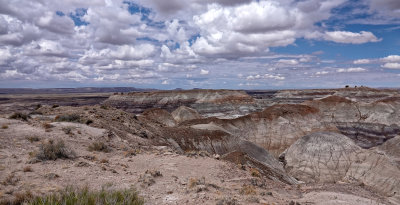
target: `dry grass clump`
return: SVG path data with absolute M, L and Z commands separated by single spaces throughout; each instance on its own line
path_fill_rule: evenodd
M 65 146 L 64 140 L 60 140 L 56 142 L 52 141 L 54 140 L 50 140 L 47 142 L 43 143 L 40 147 L 39 151 L 36 156 L 37 159 L 42 161 L 49 160 L 55 160 L 63 158 L 66 159 L 72 159 L 76 157 L 76 155 L 74 151 Z
M 64 133 L 68 135 L 72 135 L 73 133 L 72 132 L 72 128 L 70 127 L 64 127 L 63 126 L 62 131 L 64 131 Z
M 99 191 L 91 191 L 87 188 L 79 189 L 68 187 L 66 189 L 58 193 L 53 194 L 39 197 L 33 197 L 31 193 L 27 192 L 15 197 L 14 201 L 6 202 L 3 204 L 16 204 L 39 205 L 59 205 L 63 204 L 70 205 L 143 205 L 144 201 L 138 194 L 135 189 L 117 190 L 109 190 L 103 189 Z
M 28 166 L 26 166 L 25 168 L 24 166 L 23 172 L 33 172 L 33 171 L 32 167 Z
M 9 118 L 10 119 L 16 119 L 26 121 L 30 118 L 30 116 L 26 114 L 18 112 L 16 112 L 12 114 Z
M 92 124 L 93 122 L 93 120 L 89 119 L 87 120 L 86 120 L 85 124 L 88 125 Z
M 255 177 L 261 177 L 261 175 L 259 171 L 257 171 L 259 170 L 255 168 L 251 168 L 250 171 L 252 176 Z
M 60 122 L 79 122 L 77 123 L 81 122 L 81 119 L 79 115 L 75 114 L 69 114 L 67 115 L 60 115 L 56 116 L 55 121 Z
M 48 130 L 54 127 L 54 126 L 48 123 L 42 123 L 42 127 L 46 130 Z
M 239 203 L 237 199 L 229 197 L 225 197 L 227 198 L 220 199 L 219 202 L 218 200 L 216 204 L 219 205 L 238 205 Z
M 188 184 L 189 188 L 193 188 L 197 186 L 198 185 L 203 185 L 207 184 L 205 182 L 205 177 L 200 178 L 202 179 L 192 178 L 190 178 Z
M 15 186 L 20 180 L 20 178 L 16 176 L 15 175 L 14 173 L 11 173 L 3 180 L 2 184 L 6 186 L 9 185 Z
M 104 152 L 108 153 L 106 152 L 110 152 L 110 148 L 103 142 L 93 142 L 90 146 L 89 144 L 88 151 L 93 151 Z
M 1 129 L 8 129 L 9 128 L 8 125 L 3 125 L 2 124 Z
M 104 158 L 100 160 L 101 161 L 99 162 L 104 164 L 105 163 L 109 163 L 109 160 Z
M 31 142 L 31 143 L 40 141 L 40 138 L 37 136 L 30 136 L 25 138 Z
M 244 185 L 240 191 L 240 194 L 245 195 L 255 195 L 256 193 L 256 188 L 255 190 L 254 186 L 250 185 Z

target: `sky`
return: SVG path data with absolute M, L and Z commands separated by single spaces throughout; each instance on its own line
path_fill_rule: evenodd
M 241 89 L 334 88 L 346 86 L 400 87 L 400 0 L 188 0 L 93 0 L 89 1 L 73 0 L 0 0 L 0 88 L 107 87 L 125 86 L 143 88 L 169 89 L 182 88 Z

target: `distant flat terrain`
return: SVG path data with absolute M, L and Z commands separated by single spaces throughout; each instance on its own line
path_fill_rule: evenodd
M 62 106 L 75 106 L 96 105 L 109 98 L 113 93 L 68 93 L 66 94 L 0 94 L 0 114 L 6 114 L 18 111 L 24 111 L 28 110 L 32 111 L 39 105 Z

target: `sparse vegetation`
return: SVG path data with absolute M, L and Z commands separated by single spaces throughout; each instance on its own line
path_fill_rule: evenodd
M 100 160 L 100 163 L 109 163 L 108 159 L 103 158 L 103 159 Z
M 256 193 L 256 188 L 255 190 L 254 186 L 250 185 L 244 185 L 240 191 L 240 194 L 245 195 L 255 195 Z
M 43 115 L 43 112 L 38 110 L 35 110 L 31 112 L 30 115 Z
M 60 140 L 56 142 L 52 141 L 54 140 L 50 140 L 47 142 L 43 143 L 40 147 L 39 151 L 35 157 L 39 160 L 56 160 L 61 158 L 68 159 L 72 159 L 76 157 L 76 153 L 67 147 L 66 148 L 64 141 Z
M 37 110 L 41 108 L 43 106 L 41 104 L 37 104 L 35 108 L 35 110 Z
M 70 127 L 64 127 L 63 126 L 62 131 L 64 131 L 65 134 L 70 135 L 72 134 L 72 128 Z
M 138 180 L 138 182 L 141 182 L 141 185 L 142 187 L 151 186 L 156 183 L 155 178 L 160 177 L 162 177 L 162 175 L 160 171 L 156 170 L 146 170 L 145 174 L 140 176 Z
M 189 188 L 193 188 L 197 186 L 198 185 L 205 185 L 205 177 L 200 178 L 202 179 L 192 178 L 190 178 L 188 184 Z
M 109 109 L 108 106 L 104 105 L 101 105 L 100 108 L 103 109 L 108 110 Z
M 70 114 L 68 115 L 64 115 L 56 116 L 55 121 L 60 122 L 80 122 L 81 120 L 79 115 L 75 114 Z
M 90 151 L 94 151 L 105 152 L 107 152 L 105 153 L 110 152 L 110 148 L 103 142 L 94 142 L 90 145 L 89 144 L 88 150 Z
M 42 127 L 47 130 L 53 127 L 55 127 L 49 123 L 42 123 Z
M 14 173 L 11 173 L 3 180 L 2 184 L 6 186 L 9 185 L 15 186 L 20 180 L 20 178 L 16 176 L 15 175 Z
M 221 199 L 215 204 L 220 205 L 235 205 L 239 204 L 237 200 L 237 199 L 232 198 L 230 197 L 226 197 L 228 198 Z
M 58 108 L 60 106 L 57 104 L 55 104 L 51 107 L 54 108 Z
M 30 118 L 30 116 L 26 114 L 18 112 L 16 112 L 12 114 L 9 118 L 10 119 L 14 119 L 26 121 Z
M 149 174 L 153 177 L 162 177 L 163 176 L 161 172 L 157 170 L 146 170 L 145 174 Z
M 86 120 L 85 124 L 88 125 L 92 124 L 93 122 L 93 120 L 89 119 L 87 120 Z
M 33 170 L 30 166 L 26 166 L 25 168 L 24 166 L 23 172 L 33 172 Z
M 103 189 L 99 191 L 91 191 L 87 188 L 79 189 L 68 187 L 66 189 L 58 193 L 40 197 L 35 197 L 29 192 L 23 193 L 16 195 L 14 200 L 9 202 L 5 202 L 5 204 L 16 204 L 39 205 L 57 205 L 61 204 L 92 205 L 140 205 L 144 204 L 144 200 L 139 196 L 135 189 L 117 190 L 109 190 Z
M 37 136 L 30 136 L 25 138 L 31 142 L 31 143 L 40 141 L 40 138 Z
M 251 168 L 250 171 L 252 176 L 255 177 L 261 177 L 261 175 L 259 171 L 255 168 Z
M 2 125 L 1 129 L 8 129 L 9 128 L 8 125 Z

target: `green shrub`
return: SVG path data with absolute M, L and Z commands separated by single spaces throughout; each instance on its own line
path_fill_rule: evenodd
M 17 112 L 13 113 L 9 118 L 10 119 L 17 119 L 27 121 L 30 117 L 29 115 Z
M 105 143 L 101 142 L 93 142 L 90 146 L 89 144 L 88 150 L 90 151 L 109 152 L 110 150 L 110 149 Z
M 40 147 L 39 151 L 36 156 L 37 159 L 42 161 L 49 160 L 56 160 L 61 158 L 68 159 L 72 159 L 76 157 L 76 154 L 72 150 L 65 146 L 65 145 L 64 141 L 60 140 L 57 142 L 52 141 L 54 140 L 50 140 L 47 142 L 43 143 Z
M 71 114 L 69 115 L 64 115 L 56 116 L 55 120 L 59 122 L 80 122 L 81 120 L 79 115 L 75 114 Z
M 22 195 L 18 197 L 16 197 L 16 201 L 10 202 L 5 204 L 16 204 L 39 205 L 63 205 L 61 204 L 70 205 L 143 205 L 144 201 L 138 194 L 135 189 L 117 190 L 107 190 L 103 189 L 100 191 L 91 191 L 87 188 L 79 189 L 75 189 L 68 186 L 65 190 L 58 193 L 40 197 L 33 197 L 31 193 Z

